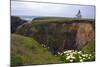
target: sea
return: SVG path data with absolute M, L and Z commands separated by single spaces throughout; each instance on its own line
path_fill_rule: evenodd
M 19 16 L 21 19 L 29 21 L 33 20 L 33 19 L 37 17 L 34 16 Z

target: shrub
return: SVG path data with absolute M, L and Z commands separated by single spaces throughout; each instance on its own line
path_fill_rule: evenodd
M 74 62 L 81 62 L 90 61 L 94 61 L 95 59 L 95 55 L 92 53 L 86 53 L 82 51 L 70 50 L 66 50 L 68 51 L 64 51 L 61 55 L 61 60 L 65 62 L 65 63 Z

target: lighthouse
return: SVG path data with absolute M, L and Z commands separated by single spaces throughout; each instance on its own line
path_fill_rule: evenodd
M 82 17 L 80 9 L 76 15 L 77 18 L 81 19 Z

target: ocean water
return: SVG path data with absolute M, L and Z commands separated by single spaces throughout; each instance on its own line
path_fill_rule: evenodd
M 35 18 L 37 17 L 34 16 L 19 16 L 21 19 L 30 21 L 34 19 Z

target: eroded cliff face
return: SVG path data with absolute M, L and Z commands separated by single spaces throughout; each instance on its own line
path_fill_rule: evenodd
M 79 24 L 79 27 L 77 31 L 76 40 L 76 44 L 74 45 L 78 46 L 77 49 L 79 49 L 83 47 L 83 45 L 84 47 L 86 43 L 94 39 L 95 34 L 93 33 L 95 32 L 91 24 L 87 23 L 82 23 L 84 24 Z
M 58 22 L 60 21 L 54 21 L 50 22 L 49 20 L 49 22 L 45 21 L 41 20 L 43 21 L 32 21 L 31 23 L 27 23 L 23 25 L 18 28 L 17 29 L 16 33 L 19 34 L 32 37 L 33 38 L 43 45 L 43 46 L 48 47 L 48 48 L 52 53 L 56 54 L 57 52 L 61 52 L 65 50 L 79 50 L 83 47 L 84 47 L 87 42 L 93 40 L 94 38 L 95 33 L 94 35 L 94 33 L 95 31 L 93 23 L 95 22 L 85 21 L 73 21 L 75 22 L 70 21 L 72 22 L 68 21 L 69 22 L 64 21 Z

